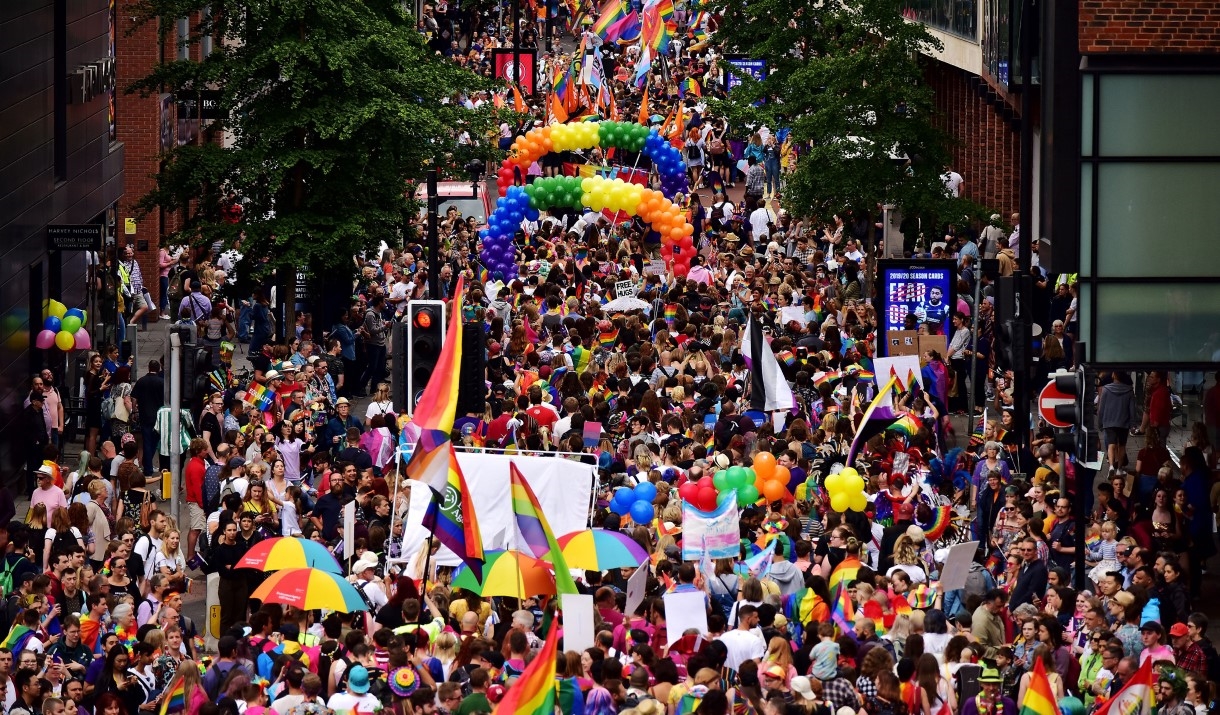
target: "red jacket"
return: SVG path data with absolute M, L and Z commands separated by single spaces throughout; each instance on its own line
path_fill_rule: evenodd
M 203 485 L 207 466 L 202 456 L 191 457 L 187 464 L 184 473 L 186 500 L 203 508 Z
M 1151 391 L 1149 402 L 1149 425 L 1154 426 L 1169 426 L 1171 417 L 1171 405 L 1170 392 L 1168 386 L 1162 384 Z

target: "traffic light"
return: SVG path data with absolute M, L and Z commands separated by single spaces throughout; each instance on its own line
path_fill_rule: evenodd
M 1076 400 L 1071 404 L 1056 405 L 1054 409 L 1056 418 L 1074 425 L 1072 432 L 1064 430 L 1057 431 L 1055 445 L 1057 449 L 1073 453 L 1078 461 L 1089 463 L 1096 461 L 1100 446 L 1099 434 L 1096 423 L 1097 372 L 1087 365 L 1081 365 L 1073 372 L 1056 374 L 1054 378 L 1056 387 L 1059 391 L 1073 396 Z
M 409 302 L 405 347 L 405 391 L 404 395 L 406 414 L 412 414 L 416 403 L 437 367 L 446 331 L 445 305 L 443 301 L 417 300 Z
M 998 279 L 996 287 L 996 343 L 997 356 L 1002 367 L 1018 372 L 1025 371 L 1030 352 L 1030 326 L 1028 317 L 1020 311 L 1021 296 L 1029 297 L 1032 286 L 1028 277 L 1005 276 Z

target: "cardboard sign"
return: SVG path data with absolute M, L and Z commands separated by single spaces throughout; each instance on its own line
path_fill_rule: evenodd
M 918 340 L 920 336 L 914 331 L 887 331 L 886 336 L 887 356 L 900 356 L 915 355 L 919 354 Z
M 595 629 L 593 595 L 589 594 L 561 594 L 561 604 L 563 629 L 564 649 L 582 651 L 595 645 Z
M 646 594 L 646 588 L 649 569 L 647 564 L 636 569 L 636 570 L 628 580 L 626 592 L 627 599 L 625 604 L 624 613 L 628 615 L 634 614 L 639 605 L 643 602 Z
M 630 296 L 635 296 L 637 292 L 636 282 L 631 280 L 627 280 L 625 281 L 619 281 L 615 283 L 615 290 L 616 296 L 620 298 Z
M 706 606 L 707 595 L 701 591 L 689 591 L 691 592 L 668 593 L 663 596 L 665 611 L 668 641 L 667 645 L 670 645 L 682 637 L 685 631 L 689 629 L 695 629 L 701 634 L 708 634 Z
M 666 272 L 665 264 L 663 260 L 650 260 L 645 264 L 643 273 L 646 275 L 664 275 Z
M 927 364 L 923 356 L 930 350 L 936 350 L 942 357 L 947 359 L 947 354 L 948 336 L 923 335 L 919 335 L 917 340 L 918 348 L 918 354 L 921 364 Z

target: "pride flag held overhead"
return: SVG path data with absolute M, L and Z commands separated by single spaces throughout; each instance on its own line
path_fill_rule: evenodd
M 556 671 L 560 628 L 551 627 L 544 640 L 542 647 L 517 680 L 511 685 L 494 711 L 498 715 L 554 715 L 557 697 Z
M 515 463 L 510 463 L 510 495 L 518 541 L 517 548 L 530 554 L 539 559 L 548 560 L 554 566 L 557 594 L 571 593 L 576 594 L 578 590 L 553 532 L 549 526 L 538 499 Z
M 484 555 L 481 536 L 471 493 L 457 460 L 452 442 L 448 442 L 431 450 L 416 450 L 407 466 L 408 474 L 429 486 L 436 493 L 424 517 L 423 526 L 432 531 L 439 541 L 455 553 L 471 570 L 476 579 L 481 579 Z
M 854 611 L 849 591 L 849 587 L 852 581 L 856 580 L 861 564 L 858 558 L 849 556 L 837 565 L 832 572 L 828 580 L 828 584 L 831 597 L 831 618 L 840 629 L 844 631 L 851 630 L 854 626 Z
M 626 9 L 621 0 L 606 0 L 601 7 L 600 14 L 591 27 L 591 31 L 599 37 L 604 40 L 608 39 L 607 35 L 612 27 L 624 18 L 627 14 Z
M 446 336 L 436 367 L 415 407 L 412 420 L 421 432 L 416 450 L 429 451 L 449 440 L 455 420 L 462 353 L 461 329 L 462 323 L 462 302 L 464 287 L 464 279 L 460 277 L 449 306 L 450 312 L 446 329 Z

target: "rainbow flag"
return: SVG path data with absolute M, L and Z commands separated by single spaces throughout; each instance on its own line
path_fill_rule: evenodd
M 34 630 L 18 622 L 11 630 L 6 638 L 1 645 L 14 653 L 20 653 L 29 639 L 35 634 Z
M 983 412 L 979 417 L 975 424 L 968 443 L 972 446 L 978 446 L 983 444 L 985 440 L 984 438 L 987 416 L 987 411 L 985 407 Z
M 649 0 L 644 6 L 641 33 L 641 39 L 644 44 L 663 55 L 667 52 L 673 29 L 670 25 L 674 14 L 674 5 L 673 0 Z
M 839 380 L 842 378 L 842 373 L 838 371 L 829 371 L 823 373 L 812 381 L 816 388 L 824 384 L 829 384 Z
M 866 409 L 852 442 L 846 460 L 846 464 L 854 464 L 856 455 L 861 445 L 873 436 L 881 433 L 899 418 L 894 412 L 892 403 L 884 404 L 896 382 L 896 378 L 892 377 L 877 394 Z
M 678 313 L 677 308 L 677 304 L 667 303 L 664 308 L 663 316 L 667 326 L 672 329 L 673 325 Z
M 534 493 L 516 465 L 510 462 L 510 489 L 512 506 L 515 517 L 518 547 L 525 545 L 523 550 L 537 558 L 549 560 L 554 567 L 557 593 L 578 593 L 565 559 Z
M 450 313 L 446 330 L 446 336 L 436 368 L 430 377 L 422 395 L 415 407 L 413 421 L 422 430 L 417 448 L 429 451 L 449 440 L 455 420 L 462 355 L 462 299 L 464 287 L 464 278 L 459 278 L 450 306 Z
M 1153 673 L 1152 659 L 1147 659 L 1125 685 L 1106 702 L 1100 705 L 1093 715 L 1144 715 L 1152 712 L 1154 703 L 1154 689 L 1156 678 Z M 1021 713 L 1026 712 L 1023 707 Z
M 676 707 L 675 715 L 692 715 L 697 712 L 702 699 L 686 692 L 681 698 Z
M 705 10 L 698 11 L 690 24 L 687 35 L 697 43 L 706 41 L 709 36 L 707 29 L 709 18 L 709 12 Z
M 684 97 L 688 94 L 698 97 L 702 97 L 701 88 L 698 82 L 694 78 L 688 77 L 679 85 L 680 95 Z
M 276 392 L 256 382 L 251 382 L 245 392 L 245 403 L 261 411 L 266 411 L 272 407 L 276 398 Z
M 932 507 L 933 518 L 930 524 L 926 525 L 920 525 L 923 529 L 925 534 L 925 538 L 930 542 L 938 541 L 944 534 L 952 520 L 951 507 L 947 505 Z
M 613 349 L 617 341 L 619 333 L 617 328 L 612 331 L 606 332 L 600 332 L 599 337 L 599 344 L 605 349 L 609 350 Z
M 592 357 L 592 352 L 578 345 L 572 347 L 569 353 L 573 361 L 574 368 L 577 374 L 583 374 L 588 368 L 591 363 Z M 554 378 L 551 382 L 557 382 Z
M 499 704 L 495 708 L 496 715 L 553 715 L 557 699 L 556 669 L 560 628 L 551 627 L 539 652 L 529 664 L 523 673 L 510 687 Z
M 561 712 L 570 715 L 584 715 L 584 697 L 575 676 L 557 681 L 556 686 L 557 703 Z
M 1018 715 L 1060 715 L 1060 710 L 1042 660 L 1034 659 L 1035 663 L 1026 693 L 1021 704 Z
M 790 367 L 794 366 L 796 363 L 796 357 L 790 350 L 780 350 L 775 356 L 786 365 Z
M 783 597 L 781 601 L 781 611 L 790 623 L 805 625 L 809 624 L 814 618 L 814 609 L 820 605 L 824 605 L 820 597 L 809 588 L 805 588 L 793 594 Z
M 909 413 L 902 413 L 894 423 L 890 425 L 887 429 L 899 432 L 909 438 L 915 436 L 923 425 Z
M 451 549 L 470 568 L 476 579 L 482 579 L 483 552 L 482 539 L 473 505 L 473 499 L 457 460 L 452 441 L 430 450 L 416 449 L 405 469 L 412 478 L 424 482 L 433 490 L 434 496 L 424 517 L 424 526 L 435 534 L 440 542 Z
M 891 607 L 896 615 L 909 615 L 914 611 L 904 595 L 895 593 L 891 590 L 888 595 L 890 600 Z
M 862 563 L 855 557 L 847 557 L 835 567 L 828 580 L 828 584 L 831 597 L 831 618 L 844 633 L 854 628 L 854 609 L 849 592 L 850 583 L 856 579 Z
M 169 715 L 172 713 L 182 712 L 186 709 L 185 690 L 185 684 L 183 678 L 179 677 L 165 689 L 165 696 L 160 709 L 160 715 Z
M 640 18 L 638 13 L 633 9 L 611 26 L 608 31 L 605 40 L 609 42 L 616 42 L 626 37 L 638 37 L 640 25 Z
M 625 9 L 621 0 L 607 0 L 601 7 L 601 11 L 598 18 L 591 27 L 591 31 L 604 40 L 608 39 L 608 34 L 612 27 L 624 18 L 627 14 Z

